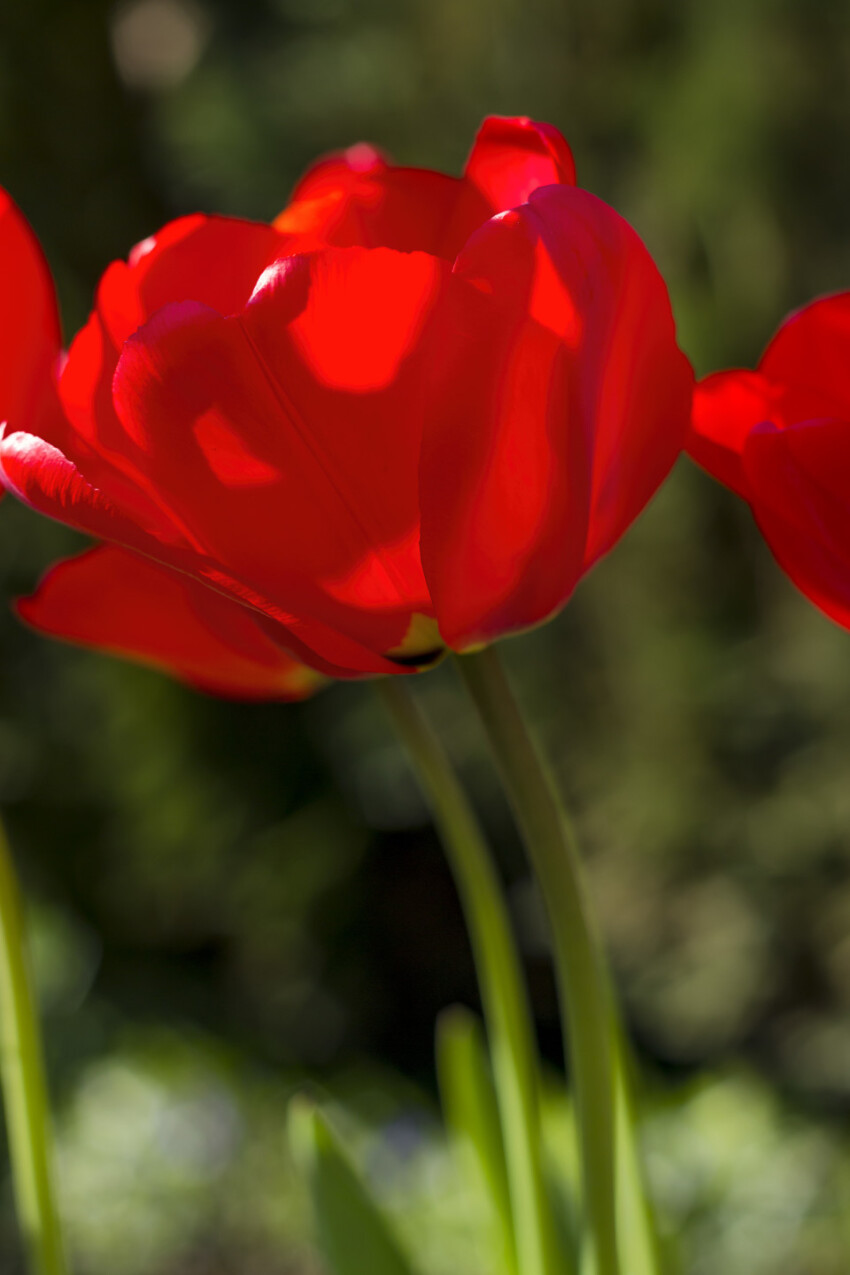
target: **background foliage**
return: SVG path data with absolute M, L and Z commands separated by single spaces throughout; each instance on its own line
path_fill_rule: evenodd
M 207 700 L 148 672 L 35 638 L 0 615 L 0 793 L 29 895 L 62 1146 L 62 1179 L 79 1275 L 266 1275 L 317 1270 L 284 1141 L 286 1098 L 309 1077 L 337 1098 L 341 1125 L 431 1272 L 484 1271 L 475 1243 L 476 1205 L 441 1141 L 433 1095 L 432 1031 L 436 1012 L 453 1001 L 477 1004 L 471 961 L 453 890 L 417 793 L 368 685 L 334 688 L 303 707 L 245 706 Z M 480 118 L 487 112 L 528 113 L 561 126 L 575 150 L 581 182 L 629 216 L 656 255 L 670 287 L 684 345 L 699 371 L 754 361 L 783 313 L 817 294 L 850 285 L 850 103 L 846 91 L 850 8 L 824 0 L 52 0 L 9 0 L 0 14 L 0 175 L 42 237 L 58 279 L 68 335 L 83 321 L 99 271 L 169 217 L 202 208 L 270 219 L 315 154 L 366 137 L 406 162 L 458 170 Z M 830 1275 L 847 1269 L 850 1172 L 850 641 L 801 599 L 775 568 L 744 507 L 683 460 L 667 488 L 557 622 L 504 648 L 575 808 L 621 990 L 652 1087 L 646 1135 L 652 1170 L 686 1273 Z M 547 1056 L 559 1065 L 554 996 L 540 911 L 474 725 L 448 669 L 417 683 L 476 793 L 503 858 Z M 0 549 L 3 596 L 19 594 L 79 539 L 4 500 Z M 0 1266 L 19 1270 L 8 1178 L 0 1196 Z

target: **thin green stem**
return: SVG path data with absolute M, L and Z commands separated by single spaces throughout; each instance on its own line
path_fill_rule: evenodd
M 16 1205 L 33 1275 L 68 1275 L 53 1185 L 51 1127 L 38 1021 L 27 963 L 25 936 L 14 867 L 4 833 L 0 826 L 0 1068 Z
M 484 724 L 542 890 L 553 939 L 555 962 L 578 1115 L 583 1181 L 584 1212 L 589 1250 L 586 1256 L 587 1267 L 597 1275 L 618 1275 L 620 1268 L 617 1236 L 615 1050 L 611 996 L 602 950 L 593 927 L 576 844 L 553 779 L 527 729 L 494 647 L 457 658 L 457 665 Z
M 662 1265 L 661 1250 L 655 1214 L 648 1190 L 638 1141 L 631 1054 L 621 1023 L 615 1017 L 614 1032 L 616 1075 L 618 1203 L 618 1236 L 621 1253 L 628 1253 L 628 1275 L 660 1275 Z
M 521 969 L 501 888 L 480 826 L 439 740 L 401 678 L 388 678 L 377 684 L 385 704 L 410 757 L 433 814 L 463 906 L 475 958 L 493 1060 L 494 1076 L 505 1147 L 518 1269 L 521 1275 L 553 1275 L 564 1270 L 564 1258 L 556 1256 L 553 1222 L 543 1174 L 539 1105 L 539 1063 Z

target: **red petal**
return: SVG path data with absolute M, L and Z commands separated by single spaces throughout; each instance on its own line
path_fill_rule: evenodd
M 99 284 L 96 307 L 112 345 L 119 346 L 164 304 L 193 300 L 225 314 L 236 312 L 246 304 L 262 271 L 286 249 L 287 238 L 268 225 L 235 218 L 197 214 L 173 221 L 132 250 L 127 263 L 116 261 L 106 271 Z
M 374 148 L 362 143 L 316 164 L 297 185 L 291 204 L 276 218 L 275 227 L 296 238 L 302 252 L 325 246 L 387 247 L 402 251 L 424 251 L 453 261 L 467 240 L 492 214 L 519 205 L 538 187 L 558 183 L 575 184 L 575 169 L 568 145 L 556 128 L 523 118 L 514 119 L 491 117 L 481 126 L 461 180 L 431 170 L 396 166 Z
M 216 694 L 250 699 L 298 699 L 306 697 L 323 679 L 284 653 L 263 631 L 249 611 L 185 577 L 167 571 L 131 553 L 112 547 L 99 547 L 53 566 L 32 596 L 18 601 L 17 611 L 30 625 L 42 632 L 152 665 L 196 686 Z
M 850 628 L 850 498 L 847 487 L 847 475 L 850 471 L 850 425 L 845 421 L 821 419 L 779 430 L 769 426 L 759 427 L 750 435 L 744 453 L 744 466 L 755 516 L 777 560 L 801 591 L 836 621 Z
M 845 557 L 836 557 L 822 541 L 802 535 L 799 529 L 771 511 L 754 506 L 753 510 L 760 529 L 778 564 L 802 593 L 831 619 L 843 627 L 850 630 L 850 564 Z
M 691 429 L 687 442 L 688 454 L 699 464 L 716 478 L 746 498 L 748 494 L 742 463 L 743 450 L 749 433 L 759 423 L 772 420 L 779 425 L 781 392 L 760 373 L 742 370 L 712 374 L 697 385 L 694 395 Z
M 391 166 L 392 162 L 387 155 L 368 143 L 357 143 L 343 151 L 326 156 L 312 165 L 298 182 L 292 194 L 291 204 L 306 203 L 344 194 L 353 189 L 365 178 L 379 176 Z
M 0 476 L 4 485 L 23 501 L 39 512 L 97 537 L 135 543 L 146 539 L 145 532 L 136 526 L 97 488 L 87 481 L 76 466 L 54 445 L 37 436 L 18 431 L 7 435 L 0 440 Z
M 827 416 L 850 418 L 850 376 L 847 369 L 850 356 L 850 292 L 844 292 L 812 302 L 786 319 L 768 346 L 758 368 L 765 377 L 786 388 L 788 397 L 784 407 L 788 421 Z
M 808 420 L 850 415 L 850 379 L 847 375 L 847 363 L 850 350 L 850 292 L 813 302 L 785 321 L 767 348 L 756 373 L 742 370 L 718 373 L 703 380 L 696 389 L 688 452 L 700 465 L 745 498 L 749 495 L 741 460 L 749 433 L 762 423 L 770 423 L 780 430 Z
M 490 216 L 490 208 L 480 194 L 466 182 L 428 169 L 398 167 L 390 164 L 371 148 L 361 143 L 338 156 L 321 161 L 300 182 L 289 205 L 277 218 L 274 226 L 297 239 L 303 252 L 326 246 L 385 247 L 405 252 L 424 251 L 453 261 L 468 236 Z
M 91 483 L 120 495 L 122 505 L 147 524 L 159 526 L 165 537 L 187 536 L 186 530 L 165 503 L 146 471 L 144 447 L 121 423 L 113 407 L 112 383 L 123 342 L 159 308 L 171 302 L 191 299 L 225 313 L 240 310 L 249 298 L 263 269 L 284 249 L 286 238 L 267 225 L 231 218 L 196 215 L 176 220 L 132 250 L 128 263 L 114 262 L 106 271 L 99 286 L 96 309 L 72 345 L 60 385 L 64 410 L 73 428 L 61 441 L 62 451 L 85 471 Z
M 165 308 L 127 344 L 115 379 L 115 401 L 125 429 L 143 441 L 149 478 L 208 558 L 289 613 L 317 620 L 381 655 L 401 644 L 413 613 L 431 613 L 418 553 L 417 461 L 425 394 L 434 368 L 419 337 L 432 320 L 449 272 L 445 264 L 421 254 L 341 250 L 278 262 L 242 315 L 227 319 L 195 305 Z
M 428 415 L 421 464 L 422 558 L 443 636 L 450 645 L 462 648 L 541 621 L 565 602 L 583 571 L 619 537 L 645 504 L 668 471 L 680 449 L 690 409 L 692 373 L 677 347 L 666 289 L 639 238 L 615 212 L 586 192 L 563 186 L 536 192 L 529 204 L 490 222 L 473 238 L 455 270 L 479 291 L 475 308 L 460 292 L 457 346 L 464 359 L 445 386 L 445 401 Z
M 48 265 L 32 230 L 9 196 L 0 188 L 0 278 L 3 290 L 0 305 L 0 423 L 8 421 L 13 427 L 34 428 L 55 410 L 55 381 L 61 341 L 60 326 L 56 297 Z
M 347 677 L 399 671 L 392 661 L 380 657 L 318 621 L 291 616 L 280 607 L 197 552 L 180 545 L 161 541 L 110 503 L 56 448 L 37 437 L 16 433 L 0 442 L 0 478 L 15 495 L 43 514 L 95 536 L 137 551 L 140 555 L 211 585 L 212 589 L 260 612 L 272 624 L 268 632 L 279 636 L 284 627 L 288 635 L 284 646 L 297 652 L 304 661 L 330 676 Z
M 493 213 L 513 208 L 527 201 L 533 191 L 541 187 L 554 184 L 574 185 L 576 178 L 574 161 L 570 148 L 560 132 L 550 125 L 533 121 L 526 117 L 493 117 L 486 118 L 476 138 L 465 168 L 465 176 L 468 182 L 481 193 Z
M 134 521 L 132 516 L 109 501 L 99 489 L 90 484 L 70 460 L 55 447 L 34 436 L 16 433 L 0 441 L 0 478 L 13 493 L 40 512 L 87 533 L 122 546 L 210 585 L 212 589 L 260 612 L 272 624 L 268 631 L 279 639 L 282 628 L 287 628 L 285 647 L 295 652 L 307 663 L 330 676 L 346 677 L 399 672 L 397 666 L 319 621 L 289 615 L 280 606 L 190 546 L 158 538 L 157 534 Z
M 120 351 L 112 344 L 99 314 L 95 312 L 75 338 L 60 383 L 60 392 L 65 416 L 70 425 L 61 444 L 61 450 L 83 470 L 94 485 L 109 489 L 115 501 L 129 511 L 144 525 L 157 528 L 165 539 L 184 539 L 191 542 L 191 536 L 165 501 L 146 471 L 145 451 L 141 440 L 128 433 L 117 416 L 113 402 L 112 385 Z
M 751 501 L 756 508 L 769 508 L 791 523 L 829 543 L 838 556 L 845 556 L 850 564 L 850 496 L 846 477 L 850 470 L 850 422 L 829 419 L 810 421 L 780 429 L 768 424 L 757 427 L 747 439 L 743 460 Z

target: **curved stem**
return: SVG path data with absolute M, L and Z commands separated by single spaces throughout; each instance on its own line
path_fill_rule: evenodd
M 53 1185 L 51 1128 L 39 1028 L 25 951 L 25 937 L 14 867 L 4 833 L 0 826 L 0 1069 L 16 1205 L 33 1275 L 68 1275 Z
M 554 1227 L 543 1175 L 539 1107 L 539 1064 L 520 965 L 500 884 L 477 819 L 437 736 L 400 677 L 383 679 L 377 686 L 410 757 L 432 811 L 461 900 L 473 948 L 492 1053 L 497 1098 L 505 1145 L 518 1270 L 523 1275 L 552 1275 L 563 1270 L 563 1259 L 555 1256 Z
M 551 928 L 562 1013 L 567 1026 L 567 1041 L 579 1124 L 589 1268 L 596 1275 L 618 1275 L 620 1267 L 617 1238 L 615 1052 L 611 996 L 604 960 L 591 919 L 577 848 L 553 779 L 529 733 L 493 646 L 476 653 L 457 657 L 457 666 L 484 723 L 541 888 Z

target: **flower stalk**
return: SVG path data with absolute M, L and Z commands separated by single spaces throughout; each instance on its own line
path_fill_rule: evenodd
M 620 1275 L 617 1229 L 615 1069 L 617 1065 L 612 999 L 602 950 L 593 925 L 576 842 L 551 774 L 528 731 L 494 647 L 457 658 L 457 667 L 483 722 L 542 891 L 552 935 L 556 971 L 579 1125 L 586 1234 L 582 1268 L 596 1275 Z
M 0 1071 L 16 1206 L 32 1275 L 66 1275 L 68 1271 L 54 1189 L 52 1135 L 38 1016 L 27 959 L 26 938 L 15 871 L 4 831 L 0 826 Z
M 464 911 L 479 980 L 493 1064 L 495 1086 L 503 1134 L 510 1195 L 517 1270 L 524 1275 L 563 1275 L 565 1259 L 556 1249 L 554 1225 L 543 1172 L 539 1104 L 539 1062 L 520 963 L 501 886 L 488 847 L 473 810 L 437 736 L 401 678 L 387 678 L 376 685 L 406 749 L 433 814 Z

